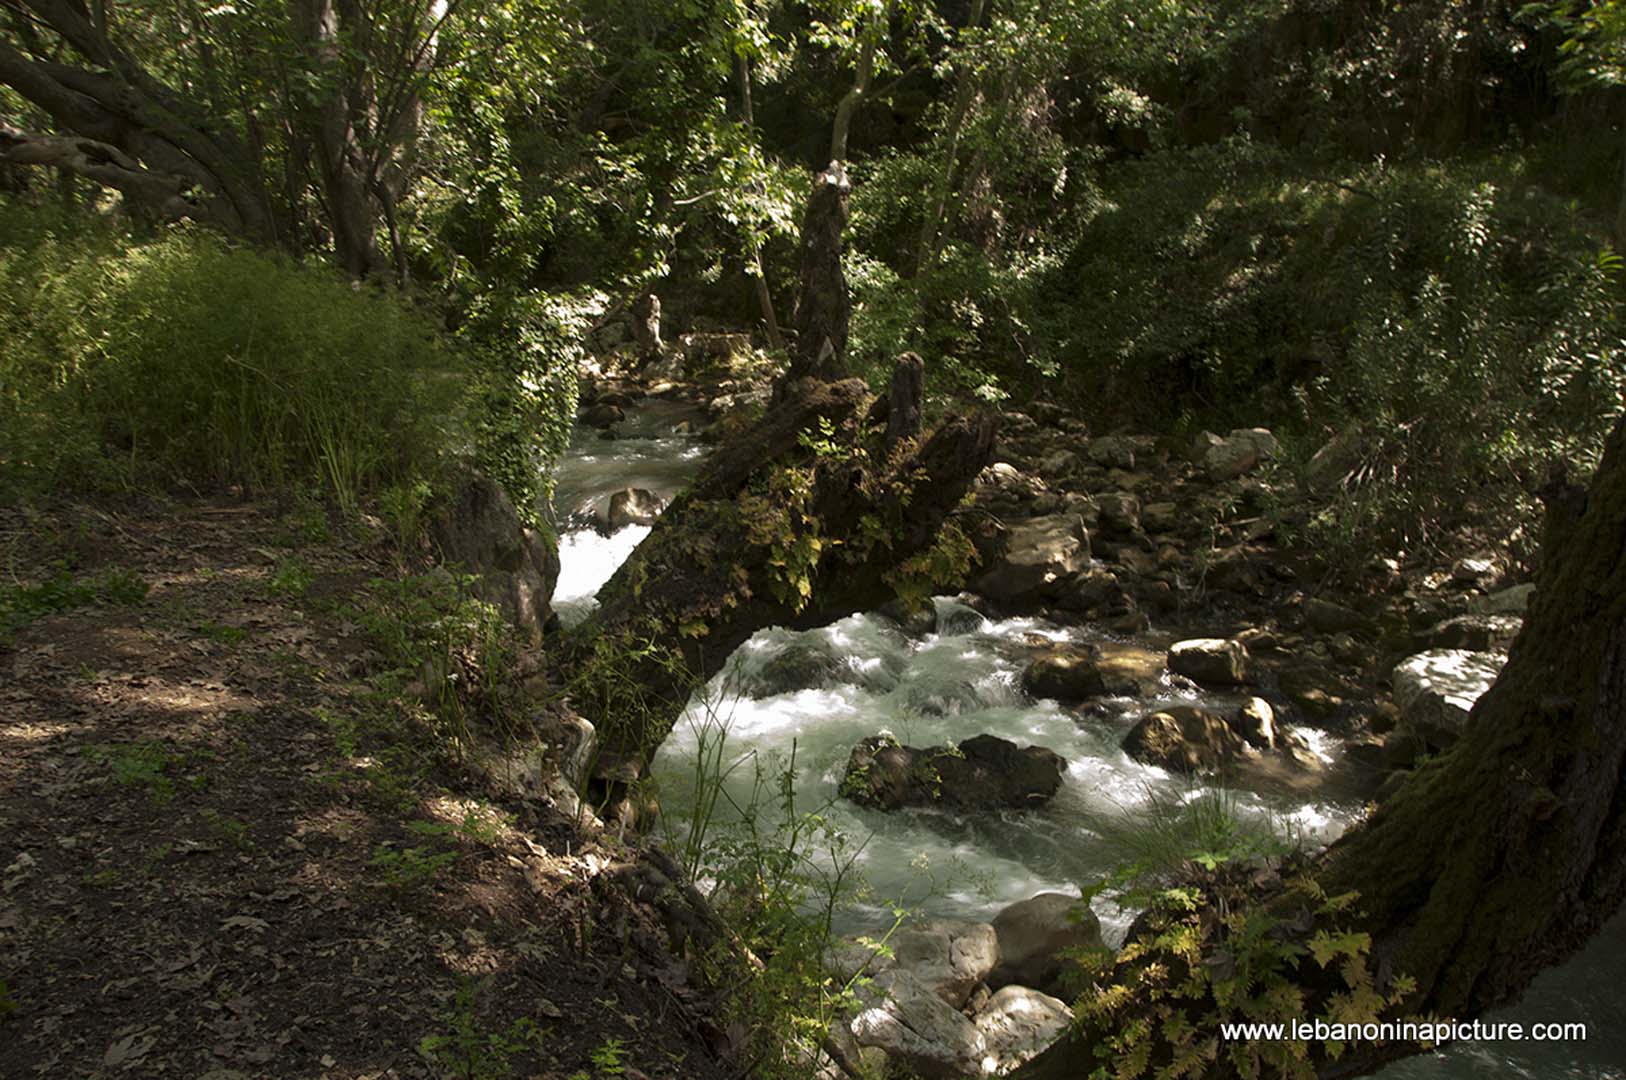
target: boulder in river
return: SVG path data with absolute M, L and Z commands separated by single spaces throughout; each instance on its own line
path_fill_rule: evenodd
M 1240 685 L 1248 681 L 1248 651 L 1241 642 L 1233 639 L 1205 638 L 1177 642 L 1168 649 L 1168 667 L 1174 672 L 1188 677 L 1201 684 L 1212 686 Z
M 1048 891 L 1009 906 L 995 916 L 992 923 L 997 939 L 999 964 L 987 977 L 990 987 L 998 988 L 1015 984 L 1057 994 L 1063 993 L 1062 976 L 1070 960 L 1063 955 L 1064 950 L 1099 948 L 1103 945 L 1099 921 L 1089 906 L 1077 896 Z
M 1123 748 L 1134 759 L 1172 771 L 1188 774 L 1222 772 L 1242 787 L 1299 791 L 1312 786 L 1324 770 L 1323 764 L 1298 735 L 1278 730 L 1274 734 L 1274 749 L 1264 751 L 1252 745 L 1244 731 L 1259 737 L 1245 709 L 1229 718 L 1211 710 L 1178 704 L 1141 717 L 1123 741 Z
M 625 419 L 625 411 L 620 405 L 607 401 L 602 401 L 583 411 L 580 417 L 581 422 L 592 427 L 604 429 Z
M 665 500 L 655 493 L 646 489 L 629 487 L 613 494 L 609 500 L 606 512 L 606 523 L 609 531 L 614 532 L 630 525 L 648 526 L 653 524 L 665 506 Z
M 1102 641 L 1084 646 L 1070 645 L 1049 649 L 1031 661 L 1022 676 L 1023 690 L 1033 697 L 1075 702 L 1102 695 L 1141 696 L 1154 691 L 1164 671 L 1164 656 L 1138 646 Z
M 904 746 L 888 734 L 867 738 L 852 750 L 840 791 L 858 804 L 889 811 L 906 807 L 943 806 L 966 810 L 1027 809 L 1043 805 L 1058 792 L 1067 767 L 1063 757 L 1044 747 L 1019 745 L 986 733 L 963 741 L 957 747 L 939 746 L 923 748 Z
M 1454 649 L 1434 649 L 1407 658 L 1394 668 L 1391 677 L 1395 701 L 1400 710 L 1403 724 L 1433 746 L 1442 749 L 1454 744 L 1464 731 L 1469 714 L 1475 702 L 1494 682 L 1507 658 L 1505 654 Z

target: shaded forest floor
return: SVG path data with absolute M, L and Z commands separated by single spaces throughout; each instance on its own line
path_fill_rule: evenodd
M 685 970 L 662 949 L 646 910 L 625 900 L 606 872 L 636 853 L 580 836 L 571 823 L 531 804 L 496 801 L 398 710 L 376 674 L 383 662 L 357 615 L 372 581 L 397 574 L 382 541 L 333 541 L 324 520 L 237 503 L 194 502 L 120 511 L 79 507 L 9 518 L 0 531 L 10 608 L 0 615 L 0 1076 L 369 1077 L 487 1076 L 700 1078 L 724 1075 L 693 1019 Z

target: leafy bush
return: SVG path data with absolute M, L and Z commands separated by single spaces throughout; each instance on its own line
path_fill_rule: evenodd
M 348 284 L 325 269 L 226 245 L 207 235 L 178 229 L 138 243 L 110 228 L 15 205 L 0 208 L 0 334 L 8 343 L 0 362 L 0 485 L 26 492 L 54 485 L 211 488 L 234 484 L 286 492 L 305 485 L 327 491 L 344 508 L 387 483 L 428 470 L 443 444 L 459 391 L 452 360 L 434 323 L 393 296 Z

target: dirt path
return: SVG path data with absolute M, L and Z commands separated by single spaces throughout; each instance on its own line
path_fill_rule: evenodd
M 79 507 L 0 526 L 0 841 L 0 1077 L 497 1077 L 725 1076 L 693 1017 L 683 967 L 668 957 L 646 911 L 625 901 L 604 873 L 629 853 L 579 837 L 566 821 L 533 804 L 493 803 L 446 761 L 432 734 L 402 719 L 390 674 L 362 617 L 369 580 L 396 574 L 380 543 L 338 542 L 319 513 L 282 517 L 241 504 L 196 503 L 116 513 Z

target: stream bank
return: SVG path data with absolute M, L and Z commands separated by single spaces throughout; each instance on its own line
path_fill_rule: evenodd
M 1319 587 L 1313 560 L 1278 543 L 1277 528 L 1312 500 L 1273 459 L 1270 433 L 1254 430 L 1181 441 L 1146 435 L 1092 437 L 1082 424 L 1043 407 L 1007 415 L 995 463 L 977 483 L 976 510 L 992 527 L 974 536 L 985 558 L 978 592 L 934 599 L 930 612 L 872 611 L 812 631 L 765 630 L 746 643 L 694 704 L 657 756 L 654 770 L 668 814 L 683 816 L 686 781 L 700 742 L 726 730 L 731 753 L 784 764 L 794 748 L 798 805 L 824 808 L 842 830 L 869 837 L 860 859 L 879 899 L 846 912 L 842 929 L 854 933 L 884 925 L 889 899 L 915 891 L 925 915 L 979 923 L 1039 893 L 1076 890 L 1112 865 L 1088 826 L 1093 817 L 1142 807 L 1151 796 L 1184 797 L 1212 782 L 1142 763 L 1124 751 L 1124 740 L 1141 717 L 1184 708 L 1224 713 L 1261 699 L 1320 765 L 1310 785 L 1260 785 L 1237 796 L 1240 811 L 1286 823 L 1312 845 L 1329 841 L 1356 819 L 1376 791 L 1459 734 L 1450 727 L 1489 679 L 1462 678 L 1475 665 L 1456 662 L 1506 647 L 1526 596 L 1493 557 L 1466 557 L 1451 565 L 1409 565 L 1376 557 L 1361 592 Z M 1054 750 L 1067 760 L 1066 783 L 1043 811 L 972 814 L 932 807 L 883 814 L 840 797 L 852 746 L 882 732 L 911 745 L 947 745 L 988 733 Z M 619 396 L 620 418 L 579 430 L 560 482 L 578 519 L 627 484 L 616 459 L 647 469 L 646 457 L 676 450 L 684 468 L 698 467 L 705 422 L 728 426 L 750 389 L 683 387 L 686 416 L 640 409 L 638 381 L 611 378 L 590 391 L 587 413 L 606 395 Z M 1029 672 L 1036 662 L 1067 649 L 1089 655 L 1127 649 L 1157 659 L 1134 691 L 1035 697 Z M 583 603 L 648 527 L 631 525 L 607 535 L 584 528 L 566 533 L 562 596 Z M 1171 646 L 1192 637 L 1234 643 L 1246 654 L 1248 674 L 1231 687 L 1205 686 L 1164 668 Z M 1390 686 L 1396 663 L 1430 649 L 1450 651 L 1442 685 Z M 1096 901 L 1109 942 L 1122 936 L 1130 915 Z M 747 768 L 732 795 L 749 798 Z M 662 400 L 680 392 L 668 379 Z

